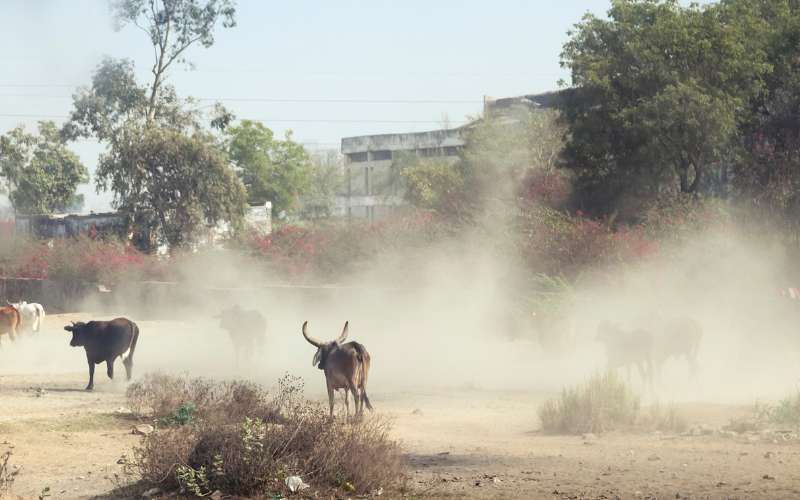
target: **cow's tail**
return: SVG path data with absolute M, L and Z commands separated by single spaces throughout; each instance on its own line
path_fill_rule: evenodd
M 124 357 L 123 362 L 125 367 L 128 380 L 130 380 L 132 373 L 132 369 L 133 357 L 137 343 L 139 334 L 139 329 L 135 322 L 131 322 L 132 337 L 130 345 L 127 356 Z
M 370 364 L 370 356 L 364 347 L 364 346 L 358 343 L 354 343 L 358 357 L 360 374 L 361 392 L 361 397 L 364 405 L 372 412 L 373 408 L 369 399 L 366 388 L 367 387 L 368 375 Z

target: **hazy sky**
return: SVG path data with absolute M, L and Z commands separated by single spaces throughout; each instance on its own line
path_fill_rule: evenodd
M 175 69 L 169 77 L 181 95 L 220 100 L 241 118 L 259 119 L 279 133 L 291 128 L 298 140 L 312 147 L 336 148 L 343 136 L 426 130 L 440 127 L 446 118 L 453 126 L 480 112 L 482 96 L 509 96 L 553 90 L 566 74 L 559 66 L 559 54 L 568 30 L 587 10 L 602 15 L 609 7 L 609 0 L 502 0 L 486 1 L 444 0 L 294 1 L 238 0 L 238 27 L 218 31 L 216 44 L 211 49 L 193 48 L 189 54 L 197 69 Z M 132 58 L 142 79 L 148 78 L 153 52 L 145 35 L 132 27 L 115 33 L 106 0 L 1 0 L 0 5 L 0 46 L 7 48 L 0 56 L 0 134 L 22 122 L 31 127 L 40 119 L 62 120 L 69 113 L 73 88 L 88 83 L 93 70 L 104 55 Z M 82 142 L 73 146 L 92 172 L 101 146 Z M 87 194 L 87 210 L 108 210 L 109 195 L 95 195 L 93 184 L 80 190 Z M 394 102 L 347 103 L 306 101 L 352 99 L 380 101 L 433 101 L 424 103 Z M 299 102 L 264 102 L 268 99 Z

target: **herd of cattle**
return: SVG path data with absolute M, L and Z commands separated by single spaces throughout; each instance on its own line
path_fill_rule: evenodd
M 609 321 L 599 322 L 595 339 L 604 347 L 607 359 L 607 368 L 613 370 L 625 368 L 630 381 L 631 370 L 635 368 L 644 384 L 652 390 L 659 380 L 663 365 L 670 358 L 685 359 L 690 374 L 695 374 L 702 331 L 697 321 L 689 318 L 675 318 L 667 319 L 651 317 L 645 321 L 623 325 Z M 325 343 L 309 336 L 307 322 L 302 325 L 302 336 L 317 350 L 311 363 L 325 373 L 331 416 L 334 409 L 334 392 L 344 389 L 346 410 L 349 417 L 349 394 L 353 395 L 356 414 L 362 414 L 364 406 L 372 409 L 366 390 L 371 357 L 362 343 L 347 342 L 348 322 L 337 339 Z M 107 376 L 113 380 L 115 360 L 121 357 L 128 381 L 132 376 L 133 358 L 139 335 L 139 327 L 127 318 L 118 318 L 110 321 L 72 322 L 63 329 L 72 333 L 71 346 L 85 348 L 89 370 L 89 380 L 86 390 L 93 390 L 95 365 L 106 362 Z M 234 306 L 220 312 L 215 318 L 219 320 L 221 328 L 228 332 L 238 364 L 261 350 L 265 341 L 267 326 L 266 320 L 260 312 Z M 13 341 L 19 333 L 23 335 L 39 331 L 45 315 L 42 305 L 23 301 L 0 307 L 0 338 L 6 333 Z
M 370 355 L 362 344 L 352 341 L 347 343 L 348 325 L 346 321 L 342 332 L 336 340 L 324 342 L 312 338 L 308 333 L 308 322 L 302 324 L 302 336 L 317 349 L 311 363 L 325 373 L 331 418 L 334 414 L 334 392 L 344 389 L 346 411 L 349 418 L 349 394 L 353 395 L 356 415 L 362 414 L 364 406 L 372 410 L 366 389 L 370 364 Z M 133 358 L 139 336 L 139 326 L 128 318 L 117 318 L 109 321 L 72 322 L 63 329 L 73 334 L 69 346 L 85 348 L 89 370 L 89 380 L 86 390 L 93 391 L 95 365 L 105 362 L 109 379 L 114 379 L 114 362 L 121 357 L 128 381 L 132 378 Z M 266 320 L 260 312 L 233 306 L 217 315 L 221 328 L 227 331 L 234 347 L 237 363 L 259 351 L 263 345 L 266 333 Z M 0 307 L 0 339 L 6 334 L 13 342 L 19 334 L 24 335 L 39 331 L 45 316 L 44 308 L 40 304 L 22 302 Z

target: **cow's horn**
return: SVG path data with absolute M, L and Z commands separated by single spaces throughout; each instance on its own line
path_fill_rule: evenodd
M 307 327 L 308 321 L 303 322 L 302 331 L 304 337 L 309 343 L 318 348 L 320 348 L 322 344 L 322 343 L 310 337 L 307 333 Z
M 337 343 L 342 343 L 346 340 L 348 333 L 349 321 L 346 321 L 344 326 L 342 332 L 337 340 Z

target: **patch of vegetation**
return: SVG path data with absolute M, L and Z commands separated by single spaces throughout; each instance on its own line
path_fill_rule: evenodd
M 686 432 L 689 427 L 689 421 L 672 405 L 664 407 L 659 403 L 655 403 L 648 408 L 648 412 L 640 417 L 637 426 L 642 429 L 650 431 L 657 431 L 680 434 Z
M 560 434 L 594 433 L 634 427 L 640 406 L 640 400 L 614 372 L 593 375 L 585 384 L 570 388 L 564 388 L 560 398 L 547 400 L 538 411 L 542 429 L 545 433 Z
M 128 390 L 130 404 L 138 413 L 168 424 L 160 426 L 144 438 L 130 467 L 140 477 L 143 487 L 158 487 L 165 491 L 178 491 L 202 497 L 218 490 L 225 494 L 248 496 L 289 494 L 285 481 L 288 476 L 299 476 L 318 493 L 369 494 L 378 489 L 390 490 L 399 488 L 405 472 L 398 444 L 389 438 L 390 427 L 385 420 L 375 417 L 354 424 L 330 420 L 323 406 L 304 399 L 300 380 L 289 376 L 282 378 L 273 394 L 256 385 L 246 382 L 217 382 L 156 374 L 147 376 Z
M 14 469 L 9 465 L 9 461 L 12 455 L 12 451 L 5 451 L 0 457 L 0 497 L 5 497 L 10 491 L 16 478 L 20 471 L 20 469 Z

